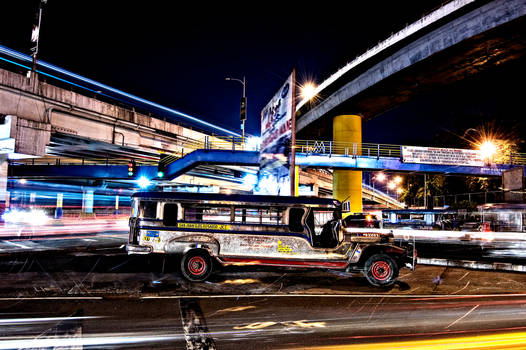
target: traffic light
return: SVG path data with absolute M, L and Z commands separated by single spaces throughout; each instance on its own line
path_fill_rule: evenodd
M 242 97 L 241 100 L 240 118 L 241 122 L 242 121 L 246 120 L 246 97 Z
M 165 158 L 169 155 L 165 154 L 161 154 L 160 157 L 159 163 L 158 164 L 158 168 L 157 177 L 159 178 L 163 178 L 165 174 L 166 170 L 166 166 L 167 164 L 165 160 Z
M 134 177 L 136 174 L 136 162 L 134 160 L 130 160 L 128 163 L 128 177 Z

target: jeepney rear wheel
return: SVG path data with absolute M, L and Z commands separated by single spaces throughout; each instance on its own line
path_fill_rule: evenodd
M 194 282 L 200 282 L 206 280 L 210 275 L 212 271 L 212 261 L 210 255 L 206 251 L 198 250 L 191 250 L 184 255 L 181 261 L 181 270 L 184 277 L 188 280 Z
M 363 273 L 369 283 L 374 286 L 381 287 L 386 287 L 390 286 L 394 284 L 397 278 L 399 273 L 399 269 L 397 263 L 389 255 L 383 254 L 375 254 L 369 257 L 365 263 Z

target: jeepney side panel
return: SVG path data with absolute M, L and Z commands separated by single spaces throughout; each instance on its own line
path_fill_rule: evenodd
M 350 243 L 346 242 L 335 248 L 313 248 L 306 228 L 304 233 L 289 232 L 287 219 L 280 225 L 260 225 L 242 224 L 235 222 L 193 222 L 178 220 L 176 227 L 165 227 L 162 220 L 164 203 L 160 202 L 157 212 L 156 218 L 144 218 L 140 220 L 140 232 L 138 244 L 151 247 L 153 253 L 183 254 L 189 249 L 198 245 L 204 246 L 212 255 L 217 257 L 221 256 L 304 260 L 342 260 L 347 259 L 352 252 Z M 178 217 L 183 218 L 184 213 L 181 205 L 179 205 Z
M 262 233 L 232 234 L 218 234 L 216 237 L 220 243 L 220 256 L 253 257 L 301 260 L 329 260 L 346 259 L 346 248 L 342 245 L 335 249 L 313 248 L 305 236 L 292 236 L 281 232 L 268 234 Z

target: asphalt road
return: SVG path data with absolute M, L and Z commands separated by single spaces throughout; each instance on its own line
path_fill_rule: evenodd
M 345 348 L 376 349 L 381 348 L 440 349 L 460 349 L 475 348 L 498 349 L 524 346 L 526 339 L 526 297 L 522 295 L 475 296 L 369 295 L 358 296 L 282 295 L 269 294 L 264 296 L 217 296 L 169 297 L 149 296 L 120 299 L 90 297 L 64 299 L 0 299 L 1 318 L 0 323 L 0 349 L 38 347 L 87 348 L 238 349 L 270 349 Z
M 414 272 L 402 270 L 397 285 L 384 289 L 369 286 L 362 276 L 335 271 L 260 267 L 228 267 L 220 269 L 205 283 L 191 283 L 184 280 L 178 270 L 179 259 L 156 256 L 126 256 L 123 245 L 127 238 L 126 232 L 110 231 L 78 235 L 5 239 L 0 247 L 0 297 L 0 348 L 48 348 L 77 349 L 81 348 L 260 349 L 328 348 L 333 349 L 405 349 L 526 348 L 526 274 L 419 265 Z M 421 255 L 482 258 L 490 252 L 513 248 L 509 244 L 499 247 L 493 242 L 451 242 L 446 245 L 430 240 L 418 249 Z M 515 252 L 523 250 L 523 246 L 517 246 Z
M 390 348 L 429 349 L 436 347 L 448 349 L 479 348 L 500 349 L 526 346 L 526 274 L 489 271 L 481 271 L 432 266 L 418 266 L 414 272 L 402 269 L 398 284 L 389 289 L 370 287 L 362 276 L 345 274 L 337 271 L 252 267 L 231 267 L 220 269 L 206 283 L 191 283 L 184 280 L 178 270 L 178 260 L 143 256 L 126 256 L 121 249 L 100 248 L 92 251 L 48 252 L 3 256 L 0 263 L 0 348 L 50 348 L 73 349 L 85 348 L 235 349 L 353 348 L 369 349 Z

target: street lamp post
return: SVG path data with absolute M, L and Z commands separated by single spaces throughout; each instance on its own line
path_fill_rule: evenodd
M 35 44 L 31 49 L 32 53 L 32 66 L 31 71 L 28 71 L 28 78 L 30 78 L 32 74 L 36 76 L 37 57 L 39 48 L 39 41 L 41 21 L 42 15 L 43 5 L 47 4 L 47 0 L 41 0 L 39 4 L 39 8 L 38 13 L 36 17 L 37 23 L 34 24 L 31 36 L 31 42 Z
M 243 88 L 243 93 L 241 101 L 240 115 L 242 136 L 242 141 L 244 144 L 245 135 L 245 131 L 246 111 L 246 84 L 245 77 L 243 77 L 243 80 L 234 78 L 227 77 L 225 80 L 230 81 L 236 81 L 242 84 Z

